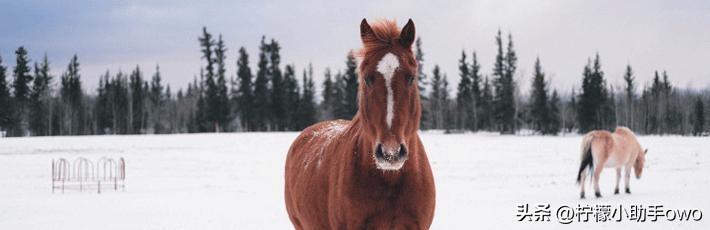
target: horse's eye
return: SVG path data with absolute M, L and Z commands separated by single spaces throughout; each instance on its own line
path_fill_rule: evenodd
M 407 74 L 406 73 L 405 78 L 407 85 L 411 85 L 413 83 L 414 77 L 412 74 Z
M 371 74 L 367 75 L 365 78 L 365 82 L 367 86 L 372 86 L 374 80 L 374 76 Z

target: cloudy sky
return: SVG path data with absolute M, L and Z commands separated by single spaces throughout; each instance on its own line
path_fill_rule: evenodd
M 214 34 L 222 34 L 228 47 L 229 71 L 233 76 L 238 48 L 243 45 L 250 52 L 252 65 L 256 62 L 258 44 L 262 35 L 281 42 L 283 63 L 296 65 L 299 71 L 310 62 L 315 66 L 318 81 L 324 68 L 342 69 L 347 51 L 360 47 L 358 24 L 363 17 L 372 20 L 380 18 L 396 19 L 401 26 L 409 17 L 414 20 L 418 34 L 422 39 L 427 73 L 437 63 L 447 74 L 454 88 L 458 78 L 457 61 L 463 49 L 468 54 L 476 50 L 485 74 L 490 74 L 495 53 L 494 36 L 499 27 L 504 33 L 511 33 L 519 56 L 519 70 L 516 77 L 524 92 L 529 86 L 534 59 L 539 56 L 553 86 L 566 92 L 580 84 L 582 69 L 588 58 L 599 51 L 609 84 L 621 85 L 621 77 L 626 64 L 632 65 L 641 84 L 650 81 L 654 70 L 667 70 L 674 84 L 683 87 L 710 88 L 710 1 L 702 0 L 653 1 L 647 0 L 616 1 L 612 0 L 578 1 L 574 0 L 392 1 L 271 1 L 265 0 L 211 1 L 2 1 L 0 12 L 0 52 L 4 65 L 14 65 L 14 51 L 19 45 L 28 48 L 32 59 L 39 60 L 46 52 L 56 76 L 64 70 L 71 55 L 79 54 L 85 88 L 93 93 L 100 75 L 108 69 L 112 72 L 128 71 L 138 65 L 149 75 L 154 72 L 155 65 L 159 64 L 165 80 L 174 88 L 184 88 L 199 71 L 201 63 L 197 39 L 204 25 Z

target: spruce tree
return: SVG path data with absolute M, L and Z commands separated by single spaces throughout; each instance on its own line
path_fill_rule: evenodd
M 548 99 L 548 94 L 547 83 L 545 79 L 545 75 L 543 71 L 538 57 L 535 62 L 532 84 L 530 96 L 530 112 L 531 118 L 533 125 L 533 129 L 540 133 L 547 134 L 548 127 L 550 119 L 549 115 L 550 115 Z
M 271 107 L 269 112 L 272 118 L 271 125 L 272 130 L 281 131 L 285 130 L 288 123 L 287 106 L 285 99 L 287 96 L 287 91 L 282 73 L 280 67 L 280 47 L 277 41 L 272 39 L 268 47 L 269 55 L 269 65 L 268 72 L 271 79 Z
M 252 78 L 253 78 L 251 70 L 249 66 L 249 57 L 245 48 L 241 47 L 239 50 L 239 57 L 237 63 L 237 74 L 239 85 L 237 100 L 238 113 L 244 130 L 251 131 L 255 130 L 253 126 L 254 118 L 254 104 L 253 85 Z
M 49 72 L 49 63 L 46 55 L 45 55 L 41 64 L 35 63 L 35 74 L 31 93 L 30 94 L 30 101 L 29 124 L 32 135 L 41 136 L 49 135 L 49 123 L 50 107 L 49 103 L 51 98 L 50 91 L 51 81 L 52 77 Z
M 346 106 L 347 106 L 345 99 L 345 92 L 346 85 L 345 80 L 341 71 L 338 71 L 334 76 L 334 82 L 333 86 L 334 90 L 331 102 L 332 102 L 331 106 L 333 109 L 333 114 L 335 119 L 348 119 L 348 115 Z
M 60 93 L 63 105 L 62 114 L 62 124 L 59 131 L 61 135 L 79 135 L 83 133 L 83 124 L 84 120 L 83 113 L 84 113 L 83 106 L 83 90 L 81 84 L 81 77 L 79 71 L 80 66 L 77 55 L 74 55 L 70 61 L 65 72 L 61 78 Z
M 493 74 L 495 77 L 493 84 L 494 88 L 494 112 L 498 130 L 503 133 L 515 133 L 515 116 L 516 112 L 514 100 L 514 95 L 515 87 L 513 79 L 516 69 L 517 56 L 513 48 L 512 36 L 510 34 L 506 53 L 503 52 L 501 32 L 499 29 L 496 39 L 496 43 L 498 52 L 494 64 Z
M 226 130 L 231 119 L 230 116 L 230 108 L 226 77 L 226 55 L 227 49 L 222 39 L 222 35 L 219 35 L 216 45 L 214 49 L 215 59 L 214 59 L 217 66 L 216 79 L 216 85 L 214 90 L 216 90 L 215 100 L 211 104 L 212 110 L 215 114 L 215 119 L 216 127 L 219 131 Z
M 351 51 L 347 56 L 346 61 L 346 67 L 345 71 L 343 75 L 344 84 L 343 88 L 344 98 L 343 96 L 344 119 L 351 119 L 356 113 L 358 109 L 358 103 L 357 99 L 358 89 L 358 84 L 357 63 L 354 56 Z
M 315 84 L 313 78 L 313 70 L 312 65 L 309 64 L 308 72 L 304 71 L 302 82 L 303 89 L 299 101 L 298 112 L 297 116 L 299 120 L 299 123 L 295 130 L 301 130 L 313 124 L 317 121 L 317 115 L 315 97 Z
M 553 92 L 549 102 L 549 118 L 548 123 L 544 132 L 542 133 L 555 135 L 560 132 L 562 128 L 560 104 L 561 104 L 560 99 L 558 95 L 557 90 L 553 90 Z
M 111 107 L 114 106 L 111 102 L 111 98 L 112 90 L 110 75 L 108 69 L 99 79 L 99 85 L 97 89 L 97 93 L 95 109 L 96 119 L 97 134 L 109 134 L 116 131 L 114 126 Z
M 215 46 L 215 42 L 211 34 L 207 32 L 206 27 L 203 27 L 202 37 L 197 37 L 201 48 L 202 56 L 206 63 L 203 74 L 201 74 L 202 78 L 203 95 L 199 104 L 197 113 L 198 113 L 197 118 L 202 120 L 201 131 L 208 132 L 212 132 L 219 131 L 219 122 L 220 118 L 219 109 L 219 90 L 217 81 L 215 78 L 215 66 L 216 60 L 213 48 Z
M 453 123 L 448 121 L 454 120 L 451 101 L 450 94 L 449 84 L 448 79 L 446 74 L 443 74 L 442 84 L 441 85 L 441 89 L 439 90 L 441 103 L 442 109 L 442 126 L 448 134 L 453 127 Z
M 625 73 L 623 78 L 626 85 L 625 88 L 625 101 L 626 109 L 625 114 L 624 125 L 634 128 L 634 115 L 633 111 L 635 98 L 635 88 L 636 86 L 635 79 L 631 65 L 627 65 Z
M 471 74 L 469 69 L 469 65 L 466 59 L 466 55 L 464 51 L 462 51 L 461 56 L 459 60 L 459 73 L 460 79 L 457 90 L 456 101 L 457 105 L 456 108 L 456 129 L 464 129 L 473 130 L 473 121 L 476 119 L 472 116 L 474 103 L 473 99 L 472 90 Z
M 15 51 L 16 57 L 16 64 L 13 71 L 14 77 L 13 85 L 14 91 L 15 110 L 14 119 L 16 123 L 12 133 L 13 136 L 24 136 L 27 128 L 28 128 L 28 108 L 31 90 L 30 87 L 32 80 L 31 70 L 29 65 L 30 61 L 27 55 L 27 50 L 21 46 Z
M 577 117 L 580 125 L 579 129 L 580 133 L 585 133 L 592 130 L 601 129 L 612 129 L 613 127 L 612 119 L 613 114 L 608 114 L 613 112 L 608 101 L 608 94 L 599 56 L 597 53 L 593 63 L 589 60 L 583 71 L 582 91 L 579 96 L 578 107 L 578 113 Z
M 283 87 L 285 92 L 284 103 L 286 114 L 285 113 L 286 122 L 284 123 L 283 130 L 291 131 L 299 129 L 300 123 L 298 113 L 300 102 L 299 103 L 300 95 L 300 91 L 297 78 L 296 79 L 295 67 L 292 65 L 286 65 L 284 73 L 284 83 Z
M 435 65 L 432 72 L 430 97 L 431 105 L 431 114 L 432 128 L 437 129 L 442 129 L 446 127 L 444 123 L 447 122 L 446 117 L 446 101 L 445 90 L 446 90 L 443 76 L 438 65 Z
M 334 118 L 333 101 L 336 89 L 332 78 L 332 74 L 330 68 L 326 68 L 324 72 L 324 79 L 322 85 L 322 92 L 321 90 L 322 99 L 321 103 L 322 119 L 329 120 Z
M 472 55 L 472 60 L 470 72 L 471 84 L 471 91 L 473 100 L 472 104 L 472 113 L 470 114 L 473 122 L 472 130 L 475 131 L 479 130 L 481 120 L 480 116 L 482 109 L 481 110 L 482 105 L 481 100 L 482 93 L 481 84 L 481 79 L 482 77 L 480 71 L 481 67 L 477 57 L 475 50 Z
M 7 133 L 12 125 L 12 100 L 10 92 L 10 88 L 8 84 L 7 77 L 7 69 L 2 63 L 2 57 L 0 57 L 0 137 L 4 135 L 8 135 L 10 133 Z
M 150 117 L 153 130 L 156 133 L 166 133 L 167 129 L 167 123 L 165 115 L 165 108 L 166 99 L 163 94 L 164 88 L 160 71 L 160 67 L 156 65 L 156 69 L 154 74 L 151 80 L 149 94 L 149 98 L 151 103 L 150 108 Z
M 422 109 L 420 123 L 420 129 L 428 129 L 430 125 L 428 120 L 429 108 L 427 105 L 429 103 L 427 93 L 427 78 L 426 74 L 423 69 L 424 65 L 424 54 L 421 46 L 422 46 L 421 38 L 419 36 L 415 42 L 415 58 L 417 62 L 418 87 L 420 99 L 421 107 Z
M 271 108 L 270 104 L 271 92 L 269 86 L 270 80 L 268 76 L 268 46 L 265 42 L 265 37 L 262 37 L 260 47 L 259 60 L 258 60 L 256 77 L 254 85 L 254 99 L 253 103 L 254 107 L 254 118 L 252 126 L 254 131 L 268 131 L 267 126 L 271 116 L 270 109 Z
M 693 135 L 698 136 L 703 135 L 703 134 L 705 130 L 705 110 L 704 105 L 702 100 L 698 97 L 696 100 L 694 108 L 694 118 L 693 131 Z
M 481 129 L 485 129 L 491 131 L 495 130 L 495 124 L 493 112 L 494 112 L 493 97 L 493 87 L 492 87 L 488 77 L 487 76 L 484 78 L 481 96 L 481 114 L 480 118 L 481 122 Z
M 145 110 L 145 103 L 146 93 L 143 87 L 144 80 L 143 79 L 143 75 L 138 65 L 131 73 L 129 82 L 131 95 L 131 122 L 132 120 L 131 133 L 134 134 L 139 134 L 143 132 L 145 127 L 145 122 L 143 118 Z

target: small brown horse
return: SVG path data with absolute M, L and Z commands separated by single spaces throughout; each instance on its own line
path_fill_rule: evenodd
M 359 67 L 358 111 L 351 121 L 339 120 L 322 122 L 306 128 L 293 143 L 286 158 L 285 179 L 285 201 L 290 220 L 296 229 L 428 229 L 433 219 L 435 203 L 435 190 L 433 177 L 426 153 L 417 133 L 421 114 L 419 94 L 417 84 L 417 65 L 411 49 L 415 36 L 415 27 L 410 19 L 400 32 L 394 21 L 382 21 L 370 26 L 364 18 L 360 26 L 361 39 L 364 46 L 357 54 L 362 58 Z
M 578 174 L 577 181 L 581 186 L 580 198 L 585 198 L 585 188 L 584 183 L 587 170 L 591 170 L 592 180 L 597 198 L 601 197 L 599 186 L 599 178 L 603 168 L 616 168 L 616 186 L 613 194 L 618 194 L 622 168 L 624 169 L 625 177 L 625 192 L 630 194 L 630 171 L 633 167 L 637 179 L 640 179 L 645 161 L 645 156 L 648 150 L 643 150 L 632 131 L 625 127 L 617 127 L 614 133 L 603 130 L 589 131 L 583 138 L 581 149 L 581 162 Z

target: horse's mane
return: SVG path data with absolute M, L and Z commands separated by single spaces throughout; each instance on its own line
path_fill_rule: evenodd
M 367 37 L 363 38 L 363 48 L 360 49 L 354 52 L 355 56 L 362 58 L 377 51 L 385 49 L 390 48 L 399 37 L 400 33 L 400 30 L 397 26 L 396 21 L 392 20 L 380 19 L 371 24 L 370 26 L 375 36 L 373 37 Z

